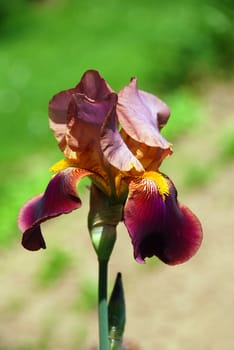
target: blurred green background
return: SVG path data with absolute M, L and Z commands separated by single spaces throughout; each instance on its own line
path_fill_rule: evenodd
M 0 141 L 1 163 L 1 191 L 0 208 L 2 213 L 0 243 L 8 243 L 10 239 L 16 236 L 15 218 L 19 206 L 28 197 L 42 189 L 48 178 L 47 168 L 61 157 L 54 139 L 48 127 L 47 114 L 48 100 L 57 92 L 75 85 L 85 70 L 92 68 L 99 70 L 112 87 L 118 91 L 133 75 L 138 78 L 140 88 L 157 94 L 169 104 L 173 117 L 164 132 L 172 141 L 199 120 L 199 87 L 206 81 L 215 81 L 232 77 L 234 66 L 233 2 L 229 1 L 184 1 L 175 2 L 167 0 L 163 1 L 94 1 L 90 2 L 75 0 L 42 1 L 16 0 L 6 1 L 0 0 L 0 109 L 2 124 Z
M 0 152 L 1 157 L 0 206 L 1 217 L 0 226 L 0 248 L 3 252 L 11 245 L 18 243 L 20 238 L 16 223 L 17 214 L 20 207 L 26 200 L 35 194 L 43 191 L 50 177 L 49 167 L 62 157 L 48 125 L 47 108 L 48 102 L 53 95 L 61 90 L 73 87 L 79 80 L 84 71 L 90 68 L 99 70 L 101 74 L 116 91 L 129 82 L 132 76 L 137 76 L 140 88 L 158 95 L 170 106 L 172 117 L 164 133 L 175 144 L 193 130 L 203 129 L 204 115 L 204 93 L 220 83 L 229 82 L 233 79 L 234 69 L 234 32 L 233 27 L 234 1 L 198 0 L 163 1 L 151 0 L 106 1 L 52 0 L 45 1 L 15 0 L 8 1 L 0 0 L 0 108 L 1 122 Z M 72 264 L 70 253 L 61 249 L 53 250 L 38 275 L 39 284 L 48 286 L 59 278 Z M 214 172 L 214 158 L 204 162 L 196 163 L 190 158 L 182 165 L 183 171 L 182 185 L 189 189 L 206 184 L 211 178 Z M 223 166 L 234 159 L 234 126 L 230 124 L 219 128 L 220 145 L 215 156 L 216 165 Z M 94 295 L 92 282 L 88 281 L 82 288 L 85 300 L 81 303 L 85 309 L 93 306 Z
M 76 0 L 58 1 L 34 1 L 18 0 L 0 1 L 0 110 L 2 123 L 0 140 L 1 164 L 1 194 L 0 207 L 2 215 L 0 243 L 6 243 L 16 235 L 15 217 L 19 206 L 29 196 L 42 190 L 49 176 L 47 168 L 61 158 L 55 141 L 48 127 L 47 114 L 48 101 L 55 93 L 75 85 L 85 70 L 92 68 L 99 70 L 112 87 L 117 91 L 128 82 L 132 75 L 138 78 L 140 88 L 157 94 L 169 104 L 174 116 L 164 132 L 172 140 L 199 120 L 199 86 L 205 81 L 231 77 L 234 67 L 234 50 L 233 9 L 232 2 L 204 1 L 143 1 L 117 1 L 89 2 Z

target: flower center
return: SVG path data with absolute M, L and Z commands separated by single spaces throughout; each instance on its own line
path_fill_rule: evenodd
M 160 173 L 152 171 L 148 171 L 143 174 L 143 178 L 150 180 L 152 180 L 156 185 L 159 193 L 163 199 L 164 200 L 166 199 L 166 195 L 167 197 L 170 193 L 169 186 L 167 181 L 164 176 Z

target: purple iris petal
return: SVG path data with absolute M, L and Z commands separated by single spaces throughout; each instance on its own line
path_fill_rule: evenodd
M 80 82 L 79 83 L 76 87 L 76 92 L 84 94 L 86 96 L 91 99 L 96 100 L 102 100 L 105 96 L 113 91 L 111 88 L 101 76 L 98 71 L 94 70 L 87 70 L 83 75 Z
M 18 223 L 20 230 L 24 233 L 22 241 L 23 246 L 27 249 L 33 251 L 37 250 L 41 248 L 45 249 L 46 245 L 43 237 L 41 232 L 40 225 L 34 225 L 34 219 L 36 215 L 37 209 L 37 208 L 40 204 L 42 200 L 43 194 L 39 194 L 41 195 L 36 196 L 27 202 L 23 208 L 21 208 L 21 210 L 19 214 Z
M 108 95 L 101 101 L 94 101 L 89 99 L 83 95 L 79 94 L 73 94 L 69 107 L 67 115 L 67 127 L 68 131 L 67 138 L 68 146 L 72 148 L 72 150 L 84 151 L 88 146 L 91 147 L 93 152 L 99 144 L 100 136 L 100 130 L 103 123 L 105 119 L 107 114 L 115 108 L 117 98 L 117 94 L 112 93 Z
M 115 111 L 115 106 L 117 98 L 117 94 L 111 93 L 104 97 L 103 100 L 95 101 L 89 99 L 83 95 L 79 94 L 74 94 L 72 97 L 67 114 L 67 129 L 66 140 L 67 144 L 64 152 L 65 156 L 69 159 L 75 158 L 79 167 L 89 169 L 103 177 L 107 183 L 108 181 L 104 161 L 104 155 L 101 149 L 100 140 L 101 129 L 107 115 Z
M 86 170 L 80 169 L 69 168 L 60 172 L 52 178 L 48 185 L 44 194 L 41 194 L 28 201 L 21 210 L 19 214 L 18 224 L 20 229 L 23 233 L 22 243 L 25 248 L 31 250 L 37 250 L 41 248 L 45 248 L 45 243 L 41 233 L 40 226 L 41 223 L 49 219 L 72 211 L 79 208 L 81 205 L 81 201 L 77 193 L 76 186 L 78 181 L 85 176 L 92 174 Z
M 96 70 L 89 70 L 84 73 L 79 83 L 76 87 L 61 92 L 57 94 L 50 100 L 49 105 L 49 116 L 50 126 L 53 131 L 56 138 L 62 151 L 65 149 L 66 143 L 67 117 L 68 108 L 72 98 L 73 94 L 81 94 L 94 101 L 99 101 L 106 97 L 112 90 L 109 86 Z
M 123 140 L 119 132 L 117 122 L 115 109 L 111 109 L 113 110 L 108 114 L 102 127 L 100 141 L 101 147 L 103 154 L 109 163 L 121 171 L 128 171 L 134 168 L 141 173 L 144 169 L 139 161 L 133 154 L 129 149 Z
M 124 221 L 131 237 L 134 248 L 134 256 L 137 261 L 142 263 L 146 257 L 156 256 L 164 262 L 170 265 L 174 265 L 182 263 L 186 261 L 194 255 L 200 246 L 202 239 L 202 229 L 199 221 L 195 215 L 187 208 L 178 204 L 176 190 L 170 180 L 167 179 L 171 193 L 163 198 L 158 191 L 157 184 L 151 179 L 132 180 L 129 187 L 130 191 L 124 210 Z
M 49 103 L 49 110 L 48 108 L 49 116 L 49 121 L 50 127 L 53 131 L 56 139 L 58 143 L 61 150 L 64 150 L 66 145 L 66 130 L 67 116 L 67 112 L 68 106 L 71 100 L 72 94 L 76 92 L 76 88 L 64 91 L 63 91 L 54 96 Z
M 122 128 L 120 132 L 121 137 L 126 144 L 132 154 L 135 155 L 138 160 L 139 160 L 146 171 L 151 171 L 149 170 L 157 171 L 157 170 L 161 164 L 164 158 L 172 154 L 172 150 L 169 146 L 167 149 L 163 149 L 158 147 L 151 147 L 137 141 L 133 139 L 128 135 L 126 133 Z
M 130 83 L 121 90 L 118 95 L 117 114 L 121 125 L 127 134 L 132 138 L 137 141 L 153 147 L 159 147 L 165 149 L 169 147 L 168 143 L 159 132 L 159 130 L 166 122 L 169 117 L 170 113 L 169 109 L 166 104 L 155 96 L 146 92 L 138 90 L 137 81 L 134 77 Z

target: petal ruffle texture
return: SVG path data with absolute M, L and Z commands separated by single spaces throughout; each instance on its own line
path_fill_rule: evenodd
M 50 126 L 55 136 L 62 151 L 66 148 L 67 121 L 67 114 L 69 105 L 74 94 L 82 95 L 87 97 L 94 101 L 99 101 L 103 99 L 107 95 L 113 91 L 109 86 L 96 70 L 90 70 L 85 72 L 77 86 L 71 89 L 66 90 L 61 92 L 57 94 L 50 100 L 48 109 L 49 113 L 49 118 Z
M 65 156 L 69 159 L 74 159 L 79 167 L 91 170 L 91 171 L 99 176 L 96 177 L 103 191 L 110 194 L 110 185 L 109 172 L 110 165 L 106 162 L 105 157 L 101 148 L 100 140 L 101 130 L 106 117 L 110 114 L 115 113 L 115 106 L 117 95 L 112 93 L 100 101 L 93 101 L 82 95 L 73 95 L 68 111 L 67 122 L 67 145 L 64 151 Z
M 166 104 L 159 99 L 157 97 L 143 91 L 138 90 L 136 78 L 133 78 L 130 83 L 119 92 L 118 96 L 117 113 L 120 123 L 127 135 L 128 135 L 133 139 L 139 142 L 152 147 L 159 147 L 166 150 L 170 145 L 159 132 L 159 130 L 167 121 L 170 115 L 170 111 Z
M 41 194 L 28 201 L 22 208 L 19 214 L 18 223 L 20 229 L 23 233 L 22 243 L 25 248 L 31 250 L 37 250 L 41 248 L 45 248 L 45 243 L 41 233 L 40 226 L 41 223 L 47 220 L 62 214 L 68 213 L 81 206 L 81 202 L 76 189 L 77 182 L 83 177 L 92 174 L 88 171 L 81 169 L 68 168 L 54 176 L 51 181 L 50 181 L 44 194 Z
M 169 187 L 169 193 L 164 196 L 160 195 L 160 189 L 155 181 L 148 178 L 144 178 L 132 180 L 129 187 L 130 192 L 124 210 L 124 221 L 131 237 L 134 249 L 134 256 L 138 262 L 144 262 L 145 257 L 151 257 L 155 255 L 165 263 L 172 265 L 183 263 L 192 257 L 197 251 L 200 246 L 202 239 L 202 229 L 199 221 L 195 215 L 187 208 L 178 204 L 177 199 L 177 194 L 173 184 L 169 179 L 165 177 Z
M 98 71 L 94 70 L 87 70 L 83 75 L 80 82 L 79 83 L 76 87 L 77 92 L 85 95 L 91 99 L 97 101 L 102 100 L 105 96 L 113 91 L 111 88 L 101 76 Z
M 54 135 L 62 151 L 65 149 L 66 143 L 66 131 L 67 113 L 68 107 L 71 100 L 72 94 L 76 92 L 76 88 L 71 88 L 73 89 L 66 90 L 61 92 L 57 94 L 50 100 L 48 108 L 49 118 L 49 122 L 51 130 L 54 132 Z
M 151 147 L 146 145 L 146 144 L 138 142 L 133 139 L 122 129 L 120 133 L 123 140 L 132 154 L 138 159 L 144 168 L 144 169 L 148 171 L 153 170 L 155 171 L 158 170 L 162 162 L 165 158 L 173 153 L 173 152 L 170 146 L 168 148 L 164 149 L 163 149 L 159 147 Z
M 76 94 L 72 96 L 70 105 L 68 110 L 67 117 L 67 145 L 72 151 L 77 152 L 84 152 L 91 149 L 93 152 L 98 145 L 100 150 L 99 144 L 100 140 L 100 131 L 106 117 L 115 107 L 115 105 L 117 98 L 117 94 L 110 94 L 106 96 L 103 100 L 99 101 L 93 101 L 89 99 L 83 95 Z
M 112 110 L 107 116 L 104 124 L 101 131 L 100 142 L 102 151 L 104 156 L 109 163 L 121 171 L 129 171 L 133 168 L 139 172 L 143 172 L 144 169 L 140 162 L 133 154 L 129 149 L 121 137 L 119 132 L 117 123 L 115 110 Z

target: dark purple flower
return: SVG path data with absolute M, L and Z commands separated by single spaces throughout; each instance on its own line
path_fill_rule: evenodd
M 146 257 L 156 256 L 164 262 L 171 265 L 183 263 L 194 255 L 200 246 L 202 239 L 202 229 L 199 221 L 195 215 L 187 208 L 178 203 L 176 189 L 168 177 L 159 172 L 159 167 L 164 158 L 172 153 L 171 146 L 160 133 L 160 129 L 166 124 L 170 114 L 169 110 L 165 103 L 153 95 L 138 89 L 135 77 L 117 94 L 113 91 L 97 71 L 89 70 L 83 76 L 79 84 L 74 88 L 61 92 L 53 97 L 49 104 L 50 126 L 66 159 L 55 164 L 52 169 L 56 174 L 49 183 L 45 192 L 26 203 L 19 213 L 19 227 L 23 234 L 22 242 L 24 247 L 30 250 L 37 250 L 46 246 L 40 230 L 40 224 L 44 221 L 61 214 L 70 212 L 81 207 L 81 201 L 76 190 L 78 182 L 85 176 L 89 176 L 92 182 L 91 205 L 89 220 L 92 224 L 98 225 L 105 224 L 115 227 L 120 220 L 124 221 L 130 235 L 134 249 L 134 256 L 138 262 L 143 262 Z M 95 202 L 100 204 L 94 209 Z

